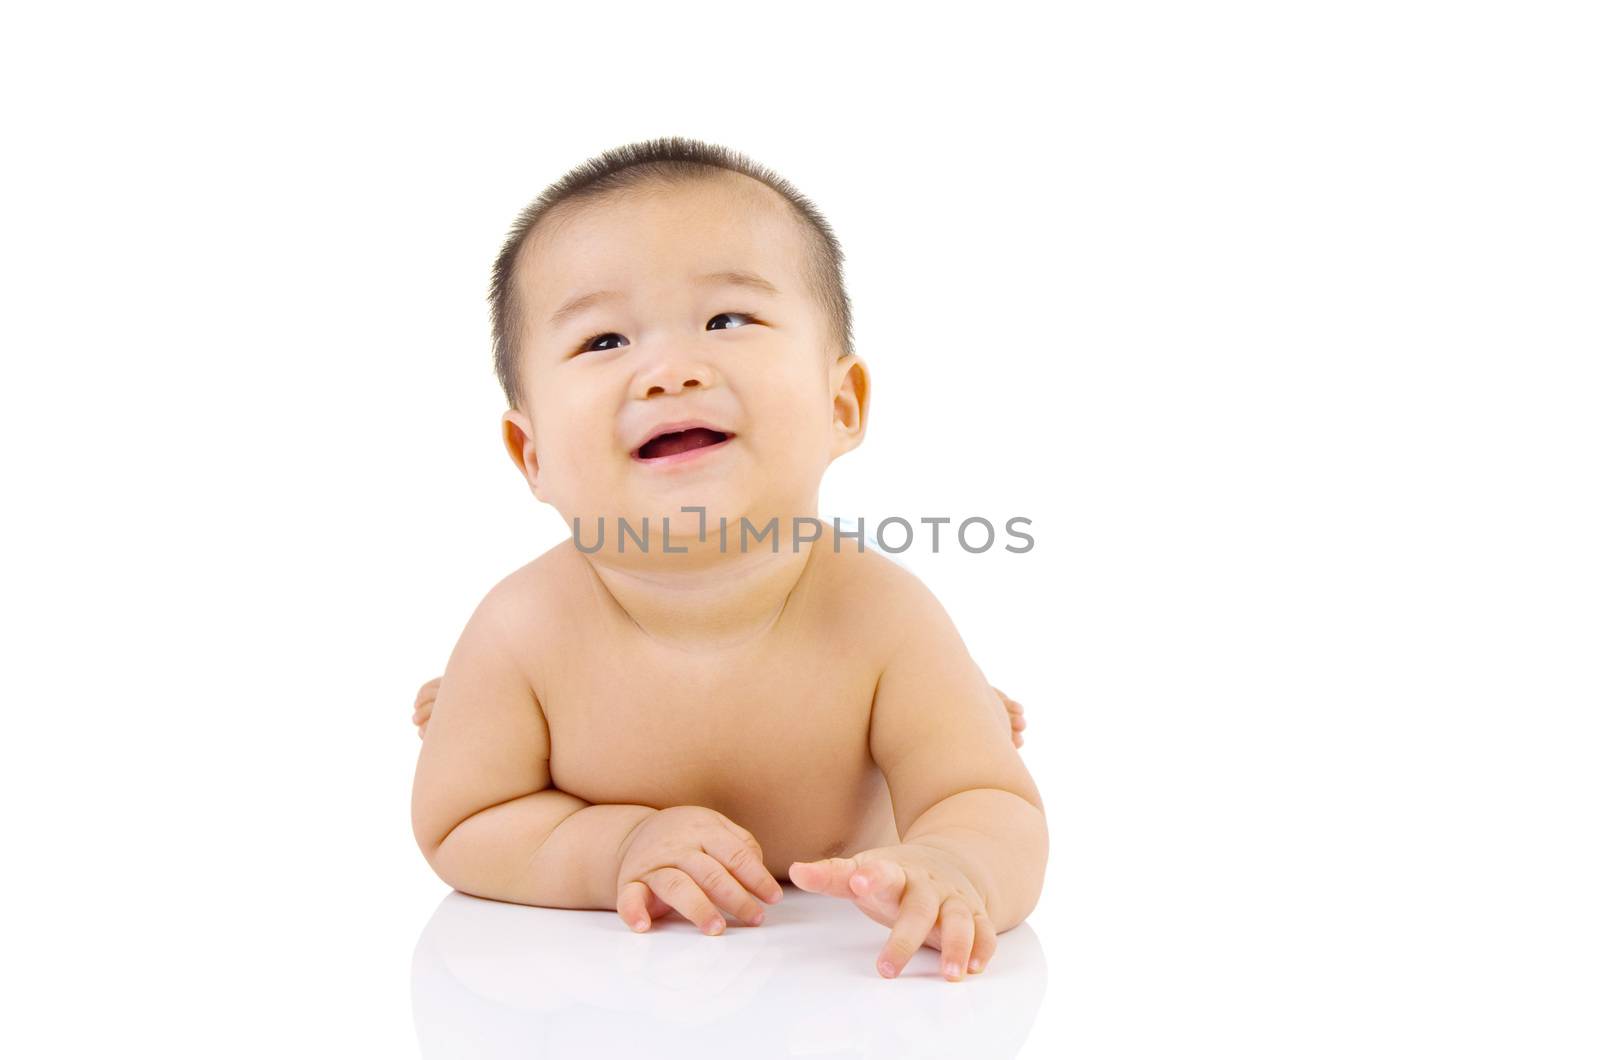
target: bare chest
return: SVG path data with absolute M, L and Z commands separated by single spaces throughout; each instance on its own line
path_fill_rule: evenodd
M 710 659 L 649 650 L 618 650 L 616 645 L 571 648 L 558 676 L 540 693 L 550 733 L 550 770 L 554 785 L 591 803 L 622 803 L 654 806 L 699 805 L 717 810 L 757 835 L 770 869 L 786 873 L 788 864 L 895 841 L 886 785 L 869 752 L 868 731 L 876 675 L 866 663 L 842 662 L 820 645 L 808 650 L 791 642 L 786 649 Z

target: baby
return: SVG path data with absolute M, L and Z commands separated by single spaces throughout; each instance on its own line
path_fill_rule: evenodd
M 521 214 L 496 263 L 491 291 L 497 373 L 510 407 L 501 417 L 504 445 L 537 499 L 555 506 L 575 533 L 490 589 L 467 622 L 434 694 L 412 790 L 413 832 L 431 867 L 450 887 L 485 898 L 558 908 L 613 909 L 636 931 L 674 910 L 713 936 L 724 929 L 723 911 L 756 926 L 785 878 L 802 889 L 846 899 L 891 931 L 877 968 L 892 979 L 923 944 L 939 952 L 947 980 L 983 970 L 1003 933 L 1032 911 L 1042 887 L 1049 841 L 1039 793 L 1014 746 L 1006 714 L 939 603 L 913 574 L 816 517 L 820 480 L 829 463 L 862 442 L 869 404 L 869 374 L 854 349 L 838 244 L 824 218 L 784 180 L 733 151 L 671 137 L 612 150 L 569 172 Z

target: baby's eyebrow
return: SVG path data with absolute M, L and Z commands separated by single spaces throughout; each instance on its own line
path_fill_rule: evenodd
M 715 284 L 746 287 L 777 297 L 782 293 L 776 286 L 756 273 L 736 269 L 719 271 L 701 275 L 695 281 L 702 286 Z M 567 300 L 549 317 L 549 325 L 554 328 L 571 317 L 595 305 L 621 297 L 620 293 L 612 290 L 600 290 L 579 295 Z

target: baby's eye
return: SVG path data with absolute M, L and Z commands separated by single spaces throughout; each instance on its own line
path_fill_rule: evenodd
M 614 332 L 609 332 L 593 335 L 583 341 L 578 348 L 578 353 L 593 352 L 595 349 L 591 344 L 603 339 L 617 338 L 626 341 L 624 337 Z
M 752 314 L 746 313 L 733 312 L 731 313 L 720 313 L 713 317 L 708 324 L 708 330 L 728 330 L 725 328 L 711 328 L 709 323 L 713 323 L 717 320 L 726 317 L 741 317 L 751 321 L 755 319 Z

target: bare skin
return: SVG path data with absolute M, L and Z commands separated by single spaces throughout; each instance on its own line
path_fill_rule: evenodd
M 424 737 L 443 676 L 429 680 L 421 686 L 415 700 L 412 720 L 418 731 L 419 738 Z M 1003 708 L 1000 717 L 1009 728 L 1013 745 L 1019 749 L 1023 744 L 1024 740 L 1022 730 L 1027 726 L 1022 705 L 1009 697 L 1001 690 L 994 688 L 994 692 Z
M 661 641 L 629 616 L 569 540 L 504 580 L 478 608 L 507 662 L 491 686 L 456 658 L 475 658 L 459 645 L 445 674 L 419 691 L 417 721 L 425 735 L 417 782 L 418 806 L 445 823 L 516 801 L 521 793 L 556 788 L 588 804 L 657 808 L 620 845 L 615 910 L 636 931 L 675 911 L 710 936 L 725 930 L 725 915 L 756 926 L 781 881 L 845 899 L 894 932 L 878 963 L 881 975 L 895 977 L 921 945 L 940 951 L 952 982 L 982 969 L 995 951 L 997 934 L 1015 924 L 978 890 L 985 865 L 950 844 L 953 836 L 986 835 L 994 842 L 993 860 L 1018 837 L 1002 822 L 964 815 L 928 823 L 962 783 L 996 796 L 1028 784 L 1017 750 L 1022 720 L 983 678 L 921 582 L 883 557 L 815 546 L 773 621 L 739 643 L 701 650 Z M 503 900 L 519 900 L 517 891 L 473 884 L 496 873 L 480 867 L 461 890 Z M 497 702 L 494 686 L 523 689 Z
M 711 936 L 725 929 L 722 911 L 752 925 L 781 893 L 778 881 L 848 901 L 891 932 L 876 965 L 893 979 L 923 945 L 939 952 L 948 980 L 985 969 L 1002 934 L 1026 918 L 1041 892 L 1049 843 L 1041 797 L 1020 756 L 1022 708 L 989 686 L 939 603 L 917 577 L 877 552 L 848 546 L 831 531 L 802 537 L 797 519 L 816 520 L 822 472 L 863 440 L 870 388 L 864 361 L 841 348 L 810 282 L 811 240 L 773 190 L 736 174 L 575 205 L 526 246 L 516 279 L 525 327 L 519 358 L 528 396 L 501 417 L 504 446 L 536 498 L 557 508 L 574 535 L 495 584 L 472 614 L 441 676 L 418 692 L 415 717 L 422 739 L 412 798 L 412 829 L 428 862 L 449 886 L 489 899 L 563 908 L 612 908 L 635 931 L 673 910 Z M 654 521 L 654 543 L 622 548 L 620 521 Z M 744 524 L 776 530 L 770 542 L 743 543 Z M 609 518 L 610 543 L 583 548 Z M 719 540 L 719 522 L 742 540 Z

